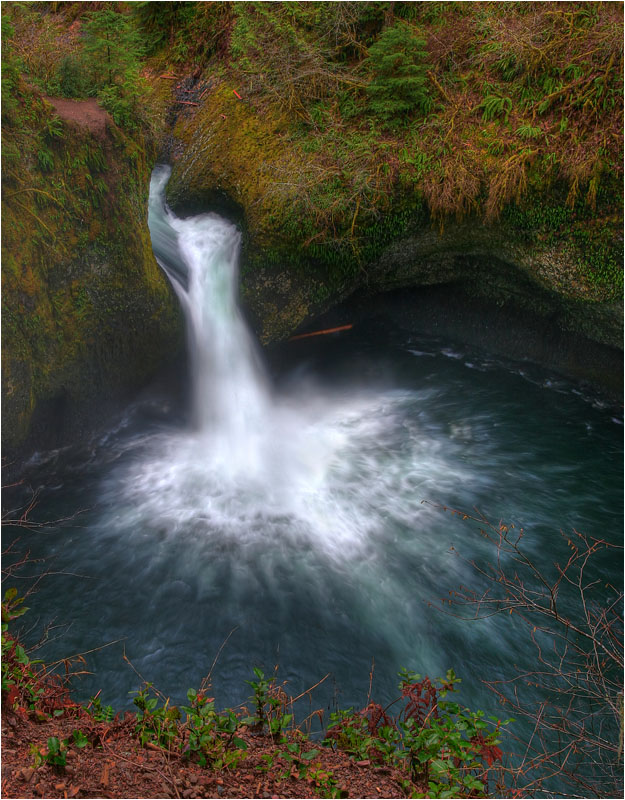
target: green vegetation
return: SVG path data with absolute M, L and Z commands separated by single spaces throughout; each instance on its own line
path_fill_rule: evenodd
M 34 410 L 42 403 L 82 403 L 101 380 L 100 390 L 114 392 L 134 377 L 119 363 L 129 319 L 137 332 L 150 330 L 150 348 L 162 324 L 164 336 L 175 342 L 176 314 L 166 282 L 153 259 L 145 219 L 149 173 L 155 156 L 154 125 L 159 114 L 136 99 L 143 84 L 138 77 L 140 48 L 128 16 L 106 8 L 84 14 L 75 4 L 58 4 L 58 14 L 48 3 L 3 6 L 2 180 L 3 318 L 3 394 L 5 401 L 3 441 L 9 448 L 26 438 Z M 41 93 L 61 94 L 61 82 L 71 98 L 99 97 L 113 117 L 101 112 L 92 126 L 79 106 L 61 114 Z M 134 369 L 144 379 L 160 356 L 146 352 Z M 96 370 L 97 380 L 84 380 L 85 364 Z
M 320 797 L 347 797 L 332 771 L 322 765 L 323 748 L 340 749 L 357 761 L 399 771 L 407 797 L 487 797 L 491 780 L 498 773 L 502 757 L 500 732 L 511 720 L 486 719 L 483 712 L 473 712 L 446 697 L 457 690 L 459 680 L 451 669 L 444 678 L 434 681 L 403 669 L 400 675 L 400 697 L 386 708 L 371 701 L 360 711 L 349 710 L 332 712 L 322 745 L 315 746 L 303 729 L 310 718 L 296 726 L 294 704 L 299 698 L 288 697 L 284 684 L 277 684 L 276 675 L 268 678 L 260 668 L 254 668 L 254 679 L 248 682 L 252 688 L 253 714 L 248 709 L 219 711 L 205 689 L 187 691 L 188 704 L 177 708 L 148 682 L 135 695 L 134 734 L 139 745 L 175 753 L 215 773 L 236 770 L 248 754 L 250 735 L 267 737 L 271 744 L 256 768 L 260 772 L 273 772 L 279 783 L 294 777 L 309 783 Z M 2 638 L 3 668 L 2 702 L 45 721 L 69 712 L 73 719 L 87 713 L 96 721 L 110 722 L 113 714 L 94 697 L 85 709 L 67 700 L 71 663 L 65 663 L 66 677 L 62 682 L 43 663 L 31 661 L 7 629 L 8 623 L 26 611 L 13 589 L 6 591 L 2 605 L 3 621 Z M 46 764 L 63 774 L 70 749 L 97 745 L 97 736 L 92 741 L 76 726 L 69 737 L 48 736 L 45 746 L 31 744 L 34 770 Z M 389 708 L 401 704 L 393 717 L 388 715 Z
M 210 695 L 210 672 L 199 688 L 187 691 L 187 703 L 178 707 L 148 682 L 134 693 L 135 715 L 122 719 L 109 707 L 103 708 L 97 694 L 84 708 L 69 698 L 69 690 L 85 662 L 82 655 L 48 665 L 31 660 L 10 626 L 28 610 L 14 588 L 6 591 L 2 604 L 2 706 L 33 723 L 65 723 L 63 736 L 48 727 L 46 745 L 33 742 L 31 749 L 36 768 L 47 765 L 62 772 L 72 748 L 102 747 L 102 731 L 124 730 L 134 749 L 144 748 L 164 754 L 170 763 L 191 763 L 215 774 L 244 770 L 271 774 L 277 786 L 294 779 L 304 781 L 322 797 L 344 797 L 345 785 L 328 765 L 329 750 L 339 751 L 375 773 L 391 772 L 407 797 L 515 797 L 557 792 L 572 796 L 613 797 L 622 795 L 621 745 L 623 733 L 622 677 L 623 663 L 622 589 L 595 580 L 606 560 L 621 557 L 623 547 L 576 531 L 561 533 L 558 561 L 541 570 L 526 549 L 523 529 L 446 507 L 434 506 L 473 525 L 492 547 L 492 561 L 469 561 L 477 585 L 461 585 L 430 605 L 463 621 L 513 615 L 526 629 L 536 651 L 535 667 L 505 675 L 485 675 L 482 680 L 510 715 L 525 723 L 518 734 L 508 735 L 505 728 L 513 721 L 471 710 L 456 700 L 460 680 L 452 670 L 436 681 L 404 669 L 399 673 L 399 696 L 383 706 L 371 698 L 372 672 L 366 705 L 359 710 L 337 708 L 325 721 L 323 708 L 313 706 L 314 685 L 296 697 L 288 695 L 287 684 L 255 667 L 248 705 L 219 710 Z M 26 555 L 7 570 L 8 578 L 20 577 L 19 570 L 33 563 Z M 296 703 L 305 698 L 307 716 L 296 712 Z
M 114 711 L 111 705 L 102 706 L 102 704 L 98 694 L 92 697 L 91 698 L 87 708 L 93 719 L 99 722 L 109 722 L 113 720 L 114 716 Z
M 148 319 L 163 305 L 164 287 L 151 258 L 144 217 L 147 180 L 168 112 L 177 156 L 168 191 L 172 202 L 202 203 L 218 188 L 245 210 L 247 274 L 286 271 L 302 289 L 285 316 L 276 304 L 264 337 L 284 336 L 313 310 L 369 281 L 372 266 L 393 241 L 468 218 L 483 226 L 497 225 L 508 239 L 532 248 L 542 260 L 538 283 L 580 301 L 611 302 L 622 298 L 622 7 L 613 3 L 315 3 L 98 3 L 5 3 L 2 16 L 3 225 L 5 350 L 20 362 L 6 358 L 5 394 L 20 409 L 8 425 L 16 440 L 23 439 L 36 404 L 81 381 L 79 363 L 92 357 L 98 341 L 116 339 L 132 304 L 122 285 L 130 264 L 147 264 Z M 98 134 L 76 127 L 47 102 L 47 97 L 96 101 L 111 114 Z M 185 87 L 177 91 L 172 76 L 207 86 L 198 107 L 183 106 Z M 112 277 L 102 266 L 115 260 L 127 266 Z M 555 253 L 568 264 L 564 272 L 551 267 Z M 136 299 L 146 292 L 140 275 L 134 286 Z
M 81 99 L 95 96 L 116 122 L 127 130 L 150 127 L 152 120 L 146 109 L 150 92 L 146 83 L 140 76 L 141 58 L 145 48 L 134 15 L 126 13 L 123 4 L 111 3 L 98 10 L 85 12 L 79 4 L 69 3 L 63 13 L 53 12 L 43 4 L 22 3 L 10 5 L 3 15 L 5 30 L 5 56 L 8 74 L 21 74 L 26 77 L 31 87 L 47 95 Z M 6 86 L 7 104 L 15 106 L 12 96 L 18 89 L 17 81 L 8 78 Z
M 87 14 L 80 4 L 20 4 L 5 14 L 5 37 L 11 46 L 3 68 L 9 91 L 4 93 L 9 107 L 16 69 L 44 91 L 77 98 L 96 94 L 118 124 L 130 129 L 148 120 L 150 102 L 138 70 L 146 52 L 158 67 L 196 68 L 245 91 L 245 103 L 235 111 L 218 90 L 177 132 L 188 145 L 184 157 L 194 158 L 196 131 L 209 129 L 227 136 L 232 126 L 240 129 L 236 148 L 223 149 L 211 167 L 201 166 L 180 190 L 192 194 L 214 175 L 243 195 L 240 199 L 275 230 L 271 243 L 301 241 L 304 245 L 303 259 L 317 261 L 340 284 L 354 275 L 359 266 L 334 268 L 354 257 L 362 264 L 370 230 L 382 216 L 425 206 L 437 221 L 474 214 L 497 220 L 511 203 L 539 203 L 564 184 L 570 207 L 581 198 L 589 216 L 620 217 L 622 70 L 622 10 L 614 4 L 587 4 L 582 7 L 543 3 L 531 14 L 518 4 L 458 3 L 161 3 L 107 4 Z M 280 130 L 280 142 L 265 155 L 266 169 L 258 176 L 263 201 L 258 205 L 228 160 L 243 160 L 249 177 L 249 129 L 253 116 L 267 122 L 267 132 Z M 36 156 L 42 171 L 52 171 L 54 152 L 43 145 Z M 229 111 L 224 125 L 217 109 Z M 60 36 L 64 25 L 72 34 Z
M 87 87 L 88 94 L 96 90 L 102 106 L 110 112 L 116 123 L 130 129 L 135 128 L 143 96 L 139 75 L 139 59 L 141 52 L 141 44 L 137 33 L 131 24 L 131 18 L 108 8 L 88 14 L 84 30 L 84 42 L 81 60 L 88 78 Z
M 405 706 L 392 720 L 380 705 L 371 702 L 363 712 L 341 711 L 333 713 L 325 744 L 335 744 L 359 759 L 372 759 L 375 763 L 391 764 L 406 773 L 405 788 L 409 793 L 413 786 L 427 786 L 427 797 L 485 796 L 488 791 L 488 768 L 501 759 L 499 730 L 513 720 L 501 721 L 494 717 L 487 723 L 482 712 L 473 712 L 457 703 L 444 699 L 450 693 L 455 691 L 460 680 L 451 669 L 444 678 L 435 682 L 403 669 L 399 686 Z
M 369 105 L 374 114 L 385 120 L 405 120 L 405 115 L 417 110 L 425 114 L 431 110 L 432 103 L 426 82 L 426 63 L 425 39 L 417 38 L 409 26 L 399 23 L 384 30 L 378 39 L 369 49 L 369 56 L 365 64 L 371 71 L 373 76 L 366 88 L 370 101 Z
M 89 73 L 91 85 L 99 89 L 123 82 L 129 73 L 134 72 L 138 69 L 140 50 L 140 44 L 137 32 L 131 27 L 130 18 L 109 8 L 88 14 L 84 26 L 84 42 L 83 49 L 86 67 Z
M 147 54 L 159 63 L 166 59 L 168 63 L 184 65 L 205 61 L 218 53 L 223 54 L 222 44 L 231 21 L 232 10 L 229 4 L 216 2 L 207 3 L 189 2 L 161 2 L 157 3 L 150 1 L 131 4 L 129 10 L 140 32 L 143 45 Z
M 12 587 L 6 590 L 2 603 L 1 644 L 1 685 L 3 696 L 7 693 L 16 695 L 16 687 L 19 687 L 22 693 L 31 704 L 36 704 L 40 694 L 34 687 L 34 683 L 36 676 L 36 668 L 31 662 L 23 647 L 8 634 L 9 623 L 27 612 L 28 608 L 23 605 L 24 597 L 19 597 L 16 589 Z
M 67 764 L 67 755 L 69 747 L 73 746 L 80 749 L 84 748 L 88 743 L 88 739 L 79 729 L 75 729 L 72 734 L 71 738 L 61 739 L 55 736 L 48 737 L 46 746 L 42 748 L 37 747 L 35 744 L 31 745 L 31 753 L 33 756 L 33 767 L 36 769 L 43 764 L 48 764 L 55 768 L 58 772 L 63 772 Z
M 587 4 L 583 7 L 544 3 L 529 8 L 513 3 L 304 3 L 255 3 L 235 4 L 215 30 L 215 54 L 199 63 L 217 86 L 194 116 L 180 119 L 176 131 L 185 149 L 172 177 L 171 198 L 202 195 L 203 188 L 221 183 L 248 211 L 250 228 L 275 263 L 293 260 L 331 275 L 330 284 L 344 286 L 367 262 L 370 231 L 392 214 L 415 213 L 414 225 L 423 225 L 423 209 L 442 227 L 450 217 L 476 216 L 487 222 L 511 220 L 510 206 L 550 205 L 552 196 L 564 194 L 563 205 L 576 208 L 579 225 L 601 218 L 617 239 L 621 225 L 622 137 L 622 10 L 613 4 Z M 620 294 L 620 280 L 611 268 L 605 282 L 593 279 L 597 272 L 579 268 L 579 291 L 601 300 Z M 213 142 L 210 165 L 196 157 L 209 139 Z M 563 232 L 557 243 L 576 251 L 580 243 Z M 193 28 L 191 3 L 184 25 Z M 571 252 L 573 263 L 586 260 L 579 252 Z M 168 48 L 163 46 L 159 57 L 167 59 Z M 236 86 L 244 102 L 231 95 Z M 263 166 L 250 172 L 250 162 Z

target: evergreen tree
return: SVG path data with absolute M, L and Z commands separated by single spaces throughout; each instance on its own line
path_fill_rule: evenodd
M 386 121 L 395 120 L 414 111 L 427 112 L 431 107 L 431 100 L 426 83 L 426 60 L 425 41 L 417 37 L 409 26 L 400 22 L 384 30 L 377 41 L 369 49 L 369 56 L 366 62 L 373 74 L 372 80 L 367 86 L 371 110 Z
M 2 118 L 3 122 L 13 122 L 13 117 L 17 107 L 15 95 L 19 82 L 19 64 L 10 41 L 14 33 L 14 29 L 6 15 L 2 13 L 1 22 L 2 60 L 1 67 L 1 98 Z
M 142 49 L 140 39 L 130 16 L 110 8 L 106 8 L 89 14 L 87 23 L 84 28 L 83 62 L 88 76 L 89 94 L 96 94 L 101 104 L 112 116 L 116 123 L 130 129 L 135 128 L 139 121 L 142 81 L 139 74 Z
M 195 12 L 194 3 L 173 1 L 174 2 L 156 2 L 149 0 L 145 2 L 138 2 L 132 5 L 132 12 L 136 19 L 146 41 L 146 52 L 153 53 L 173 39 L 176 28 L 183 26 L 187 17 L 191 17 Z
M 129 74 L 137 70 L 141 51 L 139 39 L 128 16 L 106 7 L 100 11 L 93 12 L 88 15 L 89 20 L 84 29 L 84 48 L 87 69 L 90 74 L 92 86 L 96 89 L 123 83 Z

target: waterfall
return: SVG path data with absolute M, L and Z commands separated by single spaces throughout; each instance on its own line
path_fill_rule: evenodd
M 536 563 L 550 563 L 558 529 L 572 528 L 600 537 L 617 534 L 621 524 L 622 447 L 608 409 L 592 406 L 562 383 L 535 376 L 528 364 L 505 368 L 487 354 L 467 353 L 457 343 L 410 335 L 390 321 L 388 330 L 357 324 L 349 334 L 282 345 L 276 385 L 263 368 L 261 355 L 237 307 L 239 233 L 234 225 L 209 213 L 180 220 L 164 203 L 168 168 L 157 168 L 151 186 L 149 220 L 154 252 L 176 291 L 187 320 L 193 386 L 191 422 L 177 411 L 153 415 L 162 387 L 131 404 L 118 425 L 75 462 L 51 475 L 47 496 L 49 518 L 69 517 L 54 535 L 28 540 L 48 557 L 54 554 L 56 574 L 42 584 L 36 597 L 43 617 L 72 620 L 71 629 L 56 642 L 52 660 L 93 646 L 97 672 L 90 686 L 94 693 L 104 685 L 108 701 L 129 704 L 127 692 L 136 687 L 136 675 L 122 666 L 120 647 L 98 648 L 104 642 L 124 639 L 129 658 L 145 678 L 183 703 L 185 687 L 199 685 L 219 652 L 213 680 L 219 703 L 237 705 L 254 664 L 270 672 L 277 663 L 301 692 L 330 671 L 344 690 L 345 705 L 361 701 L 374 656 L 377 685 L 389 701 L 396 696 L 396 670 L 403 665 L 436 677 L 453 665 L 464 678 L 465 702 L 492 709 L 472 675 L 503 677 L 515 664 L 535 668 L 535 650 L 509 618 L 468 625 L 430 610 L 427 604 L 476 578 L 462 557 L 486 564 L 494 556 L 487 542 L 467 522 L 433 510 L 423 499 L 513 522 L 525 528 L 524 547 Z M 606 567 L 605 584 L 619 582 Z M 73 524 L 77 504 L 86 511 Z
M 149 210 L 149 224 L 156 258 L 169 277 L 181 301 L 187 320 L 193 387 L 193 429 L 165 437 L 153 459 L 146 459 L 129 485 L 136 507 L 152 518 L 158 513 L 169 520 L 174 530 L 200 527 L 215 537 L 232 536 L 237 540 L 306 541 L 339 562 L 349 548 L 367 552 L 372 534 L 383 530 L 388 519 L 411 521 L 425 512 L 414 487 L 450 486 L 470 480 L 451 446 L 446 448 L 417 429 L 405 431 L 405 414 L 418 401 L 414 393 L 398 390 L 368 392 L 352 387 L 347 395 L 331 395 L 303 382 L 298 391 L 279 398 L 273 396 L 256 346 L 237 305 L 238 265 L 241 235 L 234 225 L 211 212 L 183 219 L 174 215 L 164 200 L 169 167 L 159 167 L 153 174 Z
M 203 214 L 185 219 L 177 218 L 165 205 L 164 193 L 170 170 L 160 166 L 153 175 L 148 219 L 155 254 L 159 263 L 169 276 L 185 310 L 192 370 L 193 394 L 193 418 L 199 437 L 210 437 L 213 456 L 245 469 L 259 465 L 261 441 L 260 434 L 269 414 L 269 394 L 266 376 L 254 342 L 241 315 L 237 300 L 238 268 L 241 234 L 234 225 L 214 214 Z

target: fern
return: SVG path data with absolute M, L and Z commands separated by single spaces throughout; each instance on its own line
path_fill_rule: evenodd
M 482 120 L 487 121 L 493 120 L 502 116 L 507 123 L 509 113 L 512 107 L 512 101 L 510 97 L 490 94 L 477 107 L 483 109 Z
M 528 123 L 524 123 L 517 129 L 515 133 L 522 138 L 529 139 L 536 139 L 542 134 L 542 130 L 538 127 L 534 127 Z
M 508 82 L 519 76 L 524 71 L 524 64 L 519 60 L 515 54 L 507 54 L 499 59 L 494 65 L 501 75 L 504 80 Z
M 487 152 L 491 155 L 496 155 L 494 156 L 500 155 L 504 152 L 505 148 L 505 143 L 500 140 L 496 140 L 496 141 L 489 143 L 487 147 Z
M 51 118 L 47 118 L 45 122 L 46 127 L 45 136 L 51 139 L 58 138 L 62 138 L 64 134 L 63 122 L 56 114 Z
M 53 156 L 50 150 L 45 147 L 43 147 L 37 151 L 37 158 L 40 169 L 44 172 L 51 172 L 54 166 L 54 161 Z

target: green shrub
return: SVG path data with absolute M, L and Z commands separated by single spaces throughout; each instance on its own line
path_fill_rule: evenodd
M 66 56 L 60 63 L 58 68 L 57 77 L 61 94 L 65 97 L 70 98 L 80 98 L 88 95 L 88 83 L 86 78 L 84 65 L 80 59 L 75 56 Z
M 385 708 L 373 702 L 357 713 L 353 709 L 332 713 L 324 744 L 337 747 L 359 760 L 368 760 L 377 765 L 387 765 L 403 771 L 406 776 L 403 785 L 406 792 L 413 792 L 415 786 L 427 788 L 429 797 L 466 797 L 487 796 L 489 773 L 504 756 L 499 746 L 501 727 L 514 720 L 502 721 L 492 717 L 487 722 L 482 711 L 474 712 L 456 702 L 446 699 L 460 681 L 450 669 L 445 677 L 433 682 L 426 677 L 402 669 L 399 686 L 403 708 L 393 719 L 386 712 L 393 704 Z

